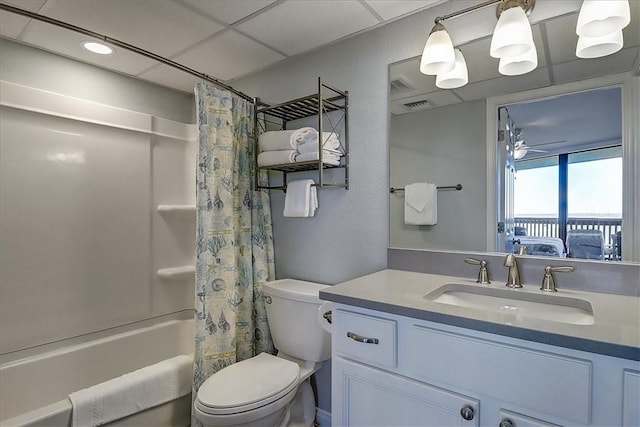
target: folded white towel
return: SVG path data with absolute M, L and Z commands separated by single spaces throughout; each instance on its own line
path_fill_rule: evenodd
M 405 223 L 413 225 L 435 225 L 437 222 L 437 185 L 428 183 L 413 183 L 405 186 L 405 205 L 404 209 L 405 217 Z
M 323 163 L 335 165 L 339 165 L 340 161 L 341 153 L 336 154 L 336 152 L 325 150 L 323 150 Z M 316 150 L 316 152 L 303 153 L 296 155 L 296 162 L 310 161 L 319 160 L 319 154 Z
M 285 150 L 296 149 L 302 138 L 307 134 L 318 133 L 313 127 L 301 127 L 303 128 L 289 130 L 275 131 L 268 131 L 259 135 L 259 148 L 261 152 L 266 151 Z
M 278 150 L 276 151 L 265 151 L 259 154 L 257 158 L 258 166 L 269 166 L 274 165 L 291 163 L 295 161 L 297 153 L 295 150 Z
M 314 181 L 310 179 L 298 180 L 292 181 L 287 184 L 287 189 L 285 198 L 284 215 L 286 217 L 309 217 L 314 215 L 315 209 L 317 206 L 317 194 L 313 185 Z
M 318 144 L 319 132 L 311 132 L 304 135 L 300 140 L 297 146 L 297 150 L 301 153 L 309 152 L 318 151 Z M 322 139 L 323 143 L 322 145 L 324 149 L 336 150 L 340 148 L 340 142 L 337 134 L 332 132 L 323 132 L 323 135 Z
M 98 426 L 173 400 L 191 393 L 193 360 L 191 356 L 181 355 L 175 357 L 76 392 L 69 395 L 72 405 L 72 427 L 81 427 Z

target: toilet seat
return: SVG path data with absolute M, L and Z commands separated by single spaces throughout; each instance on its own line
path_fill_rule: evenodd
M 266 353 L 262 353 L 254 357 L 234 364 L 217 372 L 204 382 L 197 393 L 196 406 L 203 413 L 214 416 L 230 416 L 250 411 L 267 406 L 283 398 L 282 406 L 286 404 L 293 396 L 299 383 L 300 369 L 298 364 Z

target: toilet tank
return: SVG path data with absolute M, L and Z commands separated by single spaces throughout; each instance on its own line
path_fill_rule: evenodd
M 286 354 L 305 361 L 318 362 L 331 358 L 331 336 L 320 326 L 318 318 L 318 309 L 322 303 L 318 295 L 320 290 L 329 286 L 315 283 L 291 279 L 283 279 L 266 283 L 262 286 L 270 332 L 275 346 L 278 350 Z

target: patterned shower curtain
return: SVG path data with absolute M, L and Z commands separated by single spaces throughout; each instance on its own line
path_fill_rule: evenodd
M 253 186 L 255 175 L 253 133 L 253 103 L 203 82 L 196 85 L 196 97 L 199 132 L 197 183 L 197 230 L 195 302 L 196 317 L 193 397 L 206 379 L 220 369 L 263 352 L 274 353 L 260 286 L 275 277 L 272 227 L 268 192 L 264 190 L 254 191 Z M 198 424 L 193 416 L 192 425 Z M 263 183 L 267 176 L 260 176 Z

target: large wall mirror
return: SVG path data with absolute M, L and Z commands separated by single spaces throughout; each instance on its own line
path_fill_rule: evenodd
M 575 58 L 577 12 L 534 24 L 532 28 L 538 51 L 538 67 L 528 74 L 508 77 L 498 74 L 498 61 L 489 56 L 490 37 L 472 41 L 461 46 L 469 72 L 469 84 L 458 89 L 442 90 L 435 87 L 435 77 L 419 73 L 419 56 L 390 65 L 390 184 L 394 190 L 390 195 L 390 246 L 400 248 L 475 251 L 520 252 L 533 256 L 571 257 L 605 262 L 640 261 L 640 225 L 635 214 L 640 200 L 638 180 L 638 129 L 639 93 L 640 29 L 636 19 L 624 31 L 624 48 L 615 54 L 600 58 L 587 60 Z M 436 195 L 438 216 L 436 225 L 415 225 L 405 223 L 405 196 L 403 191 L 394 191 L 419 182 L 435 183 L 440 189 Z M 632 2 L 632 16 L 640 16 L 640 3 Z M 451 188 L 458 184 L 463 185 L 461 190 Z

